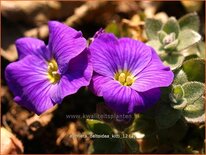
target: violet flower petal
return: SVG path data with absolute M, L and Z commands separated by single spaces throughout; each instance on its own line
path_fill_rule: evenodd
M 118 62 L 119 62 L 117 54 L 115 50 L 115 46 L 118 44 L 118 40 L 116 38 L 113 34 L 109 34 L 103 33 L 96 38 L 94 40 L 91 44 L 89 48 L 91 52 L 91 59 L 93 66 L 94 71 L 100 74 L 101 75 L 108 76 L 112 78 L 113 78 L 118 69 Z
M 106 104 L 112 109 L 118 113 L 122 114 L 126 114 L 139 113 L 143 112 L 150 108 L 159 100 L 160 96 L 160 89 L 158 88 L 153 89 L 140 93 L 136 91 L 129 87 L 126 87 L 121 85 L 115 81 L 111 81 L 111 80 L 105 84 L 107 86 L 103 88 L 102 93 Z
M 91 59 L 93 63 L 94 69 L 94 71 L 102 75 L 109 76 L 113 78 L 115 73 L 119 70 L 127 70 L 131 72 L 134 75 L 138 74 L 150 61 L 151 59 L 151 48 L 142 43 L 138 41 L 132 39 L 126 38 L 120 38 L 117 43 L 117 38 L 112 34 L 102 33 L 100 34 L 99 34 L 95 40 L 91 43 L 90 48 L 92 56 Z
M 6 67 L 5 74 L 9 87 L 14 94 L 15 96 L 15 101 L 17 101 L 17 103 L 38 114 L 40 114 L 46 110 L 54 105 L 54 104 L 50 98 L 50 93 L 55 85 L 51 85 L 46 74 L 47 68 L 46 62 L 37 57 L 32 55 L 29 55 L 24 58 L 18 61 L 10 64 Z
M 130 102 L 130 97 L 132 93 L 132 89 L 129 87 L 125 87 L 120 84 L 117 81 L 111 80 L 105 84 L 105 86 L 102 91 L 103 97 L 105 101 L 106 104 L 112 109 L 118 113 L 128 113 L 129 106 Z
M 149 90 L 153 88 L 163 87 L 167 87 L 168 86 L 172 83 L 174 76 L 173 72 L 171 71 L 169 67 L 164 66 L 154 50 L 152 48 L 152 59 L 145 69 L 143 69 L 137 76 L 136 74 L 136 79 L 134 83 L 131 87 L 132 88 L 139 92 L 143 92 Z
M 61 102 L 65 96 L 76 93 L 82 86 L 88 86 L 90 82 L 93 70 L 92 69 L 92 65 L 89 59 L 88 50 L 84 50 L 81 54 L 74 58 L 70 60 L 68 67 L 68 70 L 61 76 L 61 80 L 59 81 L 58 86 L 52 94 L 51 97 L 53 101 L 57 103 L 61 103 Z
M 90 83 L 89 87 L 92 92 L 96 95 L 98 96 L 102 96 L 102 91 L 103 89 L 106 85 L 106 83 L 112 80 L 114 80 L 109 77 L 103 76 L 97 73 L 93 73 L 93 77 Z
M 118 56 L 120 60 L 120 64 L 119 62 L 120 67 L 131 72 L 134 76 L 140 72 L 147 66 L 151 59 L 152 55 L 152 53 L 150 47 L 146 46 L 145 45 L 145 44 L 139 41 L 128 38 L 122 38 L 118 40 L 119 43 L 116 50 Z
M 52 50 L 53 55 L 57 62 L 60 68 L 60 70 L 64 70 L 66 69 L 61 69 L 62 66 L 64 68 L 67 63 L 73 58 L 80 54 L 86 47 L 86 39 L 82 37 L 82 33 L 64 24 L 55 21 L 51 21 L 48 23 L 49 27 L 49 31 L 50 35 L 49 36 L 49 40 L 48 47 L 51 52 Z
M 140 105 L 137 101 L 136 103 L 134 102 L 133 106 L 134 107 L 130 110 L 132 114 L 133 113 L 137 113 L 144 112 L 148 109 L 152 107 L 155 103 L 157 103 L 160 98 L 161 92 L 160 93 L 160 88 L 155 88 L 144 92 L 138 92 L 138 93 L 141 97 L 143 101 L 144 104 Z M 133 100 L 135 99 L 131 99 L 131 101 Z M 132 111 L 133 108 L 133 111 L 133 112 Z
M 49 57 L 50 53 L 46 48 L 46 46 L 43 41 L 40 40 L 35 38 L 28 37 L 24 37 L 24 38 L 17 39 L 15 43 L 17 50 L 18 54 L 18 58 L 21 59 L 28 55 L 36 55 L 38 57 L 42 57 L 46 59 Z

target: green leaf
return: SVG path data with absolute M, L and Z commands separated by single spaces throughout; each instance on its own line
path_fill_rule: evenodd
M 186 15 L 182 17 L 178 20 L 180 27 L 181 30 L 187 29 L 191 29 L 197 32 L 199 31 L 200 24 L 200 20 L 196 12 L 187 14 Z
M 168 34 L 173 33 L 173 31 L 176 35 L 177 38 L 180 30 L 179 25 L 177 21 L 174 17 L 170 17 L 168 20 L 163 26 L 162 30 Z
M 186 82 L 186 83 L 182 85 L 182 87 L 184 91 L 184 99 L 185 97 L 188 103 L 192 103 L 194 102 L 202 96 L 203 96 L 204 92 L 204 84 L 199 82 Z
M 115 36 L 119 37 L 120 35 L 120 29 L 118 25 L 114 20 L 113 22 L 112 22 L 106 26 L 105 31 L 109 33 L 113 33 Z
M 191 57 L 196 57 L 197 59 L 199 52 L 198 46 L 199 42 L 198 43 L 194 45 L 189 47 L 182 51 L 181 52 L 186 58 L 187 60 L 188 58 L 191 59 Z
M 92 153 L 96 154 L 115 153 L 122 153 L 123 151 L 124 146 L 121 139 L 113 138 L 109 138 L 111 139 L 105 138 L 106 139 L 102 138 L 100 139 L 99 137 L 98 139 L 94 139 L 93 146 L 93 151 Z
M 184 108 L 187 104 L 187 101 L 184 97 L 183 99 L 184 93 L 184 91 L 182 87 L 180 86 L 182 85 L 173 85 L 172 93 L 171 91 L 169 98 L 170 96 L 170 100 L 172 101 L 170 105 L 175 109 L 179 109 L 180 110 Z
M 106 134 L 111 135 L 113 132 L 112 128 L 108 125 L 101 121 L 92 119 L 87 119 L 86 122 L 87 124 L 89 129 L 95 134 Z
M 164 47 L 165 50 L 170 51 L 175 50 L 177 45 L 178 45 L 178 41 L 179 42 L 177 38 L 175 41 L 174 39 L 174 41 L 170 43 L 165 46 Z
M 187 121 L 193 123 L 197 123 L 204 122 L 205 120 L 205 105 L 204 107 L 205 103 L 204 105 L 205 98 L 204 97 L 200 97 L 200 98 L 196 100 L 193 104 L 190 104 L 184 108 L 183 113 L 184 116 Z
M 171 54 L 169 54 L 162 57 L 163 63 L 167 66 L 168 66 L 173 70 L 174 70 L 181 66 L 184 60 L 184 56 L 179 54 L 173 53 Z
M 152 41 L 148 41 L 146 44 L 150 46 L 155 49 L 155 51 L 159 54 L 161 54 L 163 51 L 162 47 L 161 49 L 162 45 L 159 40 L 150 40 Z
M 182 99 L 183 95 L 184 95 L 184 91 L 182 87 L 180 86 L 182 85 L 175 85 L 177 86 L 173 86 L 172 93 L 175 99 L 178 100 Z
M 187 132 L 188 128 L 187 123 L 183 120 L 181 119 L 177 121 L 174 126 L 171 127 L 167 129 L 163 129 L 159 130 L 158 135 L 160 142 L 166 144 L 164 143 L 169 144 L 171 145 L 171 142 L 177 142 L 183 139 L 185 135 Z
M 150 119 L 146 117 L 148 116 L 142 115 L 139 116 L 139 117 L 135 119 L 133 126 L 131 130 L 131 132 L 138 132 L 144 135 L 144 137 L 147 137 L 152 135 L 156 130 L 156 125 L 154 119 Z
M 205 45 L 204 41 L 201 41 L 196 44 L 192 46 L 191 46 L 188 48 L 180 52 L 185 56 L 185 60 L 188 60 L 192 58 L 199 58 L 197 57 L 204 59 L 205 59 Z
M 183 70 L 179 70 L 175 75 L 174 82 L 173 80 L 173 85 L 178 85 L 179 84 L 180 85 L 185 83 L 188 82 L 187 76 Z
M 187 104 L 187 100 L 184 98 L 177 100 L 171 95 L 173 97 L 170 97 L 170 98 L 172 102 L 170 103 L 171 107 L 175 108 L 173 109 L 181 110 L 185 108 Z
M 180 119 L 181 115 L 181 111 L 177 110 L 174 109 L 167 104 L 165 103 L 160 103 L 156 111 L 156 115 L 155 120 L 157 125 L 159 129 L 163 129 L 171 127 Z
M 198 81 L 204 83 L 205 81 L 205 60 L 200 58 L 194 58 L 196 59 L 191 59 L 184 62 L 183 65 L 183 69 L 187 76 L 189 81 Z
M 162 22 L 159 20 L 154 19 L 150 18 L 149 18 L 145 20 L 145 28 L 146 34 L 149 40 L 157 40 L 158 38 L 158 34 L 157 36 L 158 31 L 160 31 L 162 26 Z
M 177 47 L 177 51 L 180 51 L 185 49 L 193 45 L 201 40 L 201 38 L 200 34 L 199 34 L 196 32 L 192 30 L 186 29 L 182 31 L 181 30 L 178 38 L 179 39 L 179 43 Z
M 167 36 L 167 33 L 163 31 L 159 31 L 158 34 L 159 39 L 161 43 L 163 43 L 163 39 Z
M 198 58 L 198 56 L 194 54 L 195 55 L 189 55 L 185 57 L 185 61 L 192 59 Z

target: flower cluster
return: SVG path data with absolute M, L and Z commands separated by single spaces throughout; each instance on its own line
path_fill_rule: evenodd
M 33 38 L 21 38 L 16 41 L 16 45 L 19 57 L 19 60 L 8 65 L 6 69 L 5 74 L 8 84 L 15 97 L 14 98 L 15 102 L 38 114 L 42 113 L 56 104 L 60 104 L 64 97 L 75 93 L 83 86 L 88 86 L 98 96 L 102 96 L 109 107 L 118 113 L 132 113 L 141 112 L 150 107 L 157 102 L 160 96 L 160 87 L 165 87 L 170 85 L 173 80 L 173 74 L 169 67 L 165 67 L 156 53 L 154 49 L 141 42 L 132 39 L 126 38 L 117 39 L 113 34 L 105 33 L 102 31 L 96 34 L 92 42 L 88 48 L 86 45 L 86 39 L 82 37 L 82 33 L 75 30 L 65 25 L 52 20 L 49 24 L 49 41 L 47 46 L 43 41 Z

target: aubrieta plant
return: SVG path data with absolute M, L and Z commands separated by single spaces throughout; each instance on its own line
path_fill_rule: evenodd
M 129 114 L 132 118 L 119 120 L 115 118 L 109 121 L 102 119 L 86 119 L 84 123 L 86 131 L 96 134 L 103 134 L 112 136 L 114 134 L 119 135 L 121 138 L 111 138 L 107 139 L 101 138 L 94 138 L 87 153 L 151 153 L 170 152 L 174 149 L 174 153 L 194 153 L 202 151 L 205 136 L 203 135 L 205 116 L 205 88 L 204 84 L 205 80 L 205 49 L 199 33 L 200 20 L 196 13 L 190 13 L 178 19 L 171 17 L 164 23 L 159 20 L 150 18 L 145 20 L 145 27 L 143 27 L 148 39 L 146 43 L 129 38 L 126 32 L 123 36 L 116 25 L 106 32 L 102 29 L 96 32 L 87 48 L 86 39 L 82 37 L 82 33 L 56 21 L 49 22 L 49 41 L 47 46 L 40 40 L 33 38 L 21 38 L 16 41 L 16 47 L 18 52 L 19 60 L 10 64 L 6 68 L 5 73 L 7 82 L 10 89 L 13 93 L 15 102 L 38 114 L 42 113 L 56 104 L 60 104 L 66 96 L 76 93 L 81 87 L 86 86 L 97 96 L 101 98 L 105 106 L 101 112 L 106 113 L 109 111 L 113 114 Z M 118 31 L 120 38 L 115 36 Z M 192 140 L 198 136 L 198 140 L 194 141 Z M 125 136 L 130 134 L 133 138 Z

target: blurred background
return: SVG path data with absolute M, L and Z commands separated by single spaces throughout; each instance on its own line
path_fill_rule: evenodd
M 1 122 L 2 126 L 1 131 L 1 148 L 4 153 L 88 153 L 90 144 L 92 143 L 92 139 L 72 139 L 67 136 L 84 132 L 84 128 L 81 124 L 81 120 L 73 119 L 68 119 L 64 116 L 68 114 L 91 114 L 96 112 L 96 103 L 103 101 L 89 92 L 86 88 L 82 88 L 77 94 L 67 97 L 61 105 L 55 107 L 39 117 L 14 103 L 12 94 L 7 86 L 4 76 L 5 67 L 11 62 L 16 61 L 18 57 L 14 44 L 16 39 L 23 37 L 35 37 L 44 40 L 46 44 L 48 40 L 48 31 L 47 22 L 50 20 L 57 20 L 66 24 L 78 30 L 81 30 L 86 39 L 91 38 L 98 29 L 107 27 L 109 29 L 113 28 L 113 23 L 117 23 L 127 27 L 130 31 L 130 37 L 144 41 L 147 40 L 141 32 L 141 28 L 145 25 L 143 21 L 139 17 L 152 17 L 164 19 L 168 16 L 175 16 L 177 19 L 187 13 L 196 11 L 200 17 L 201 23 L 200 33 L 205 40 L 205 1 L 175 1 L 171 2 L 149 1 L 105 1 L 95 0 L 93 1 L 7 1 L 1 1 L 1 91 Z

